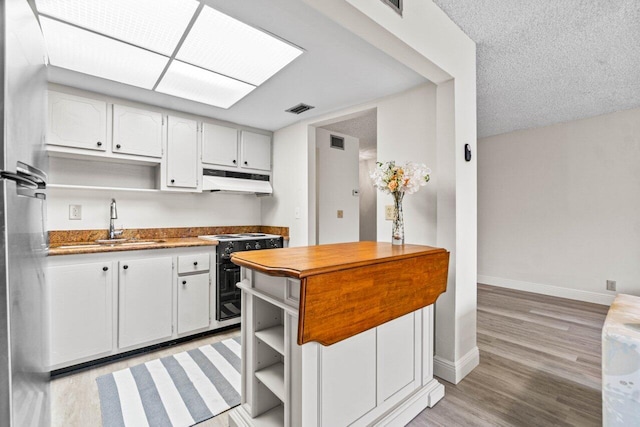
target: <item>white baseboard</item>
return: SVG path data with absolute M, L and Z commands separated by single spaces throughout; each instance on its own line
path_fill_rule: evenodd
M 477 283 L 518 290 L 546 295 L 605 305 L 610 306 L 615 297 L 615 294 L 607 294 L 562 287 L 528 282 L 482 275 L 477 275 Z
M 421 412 L 428 407 L 431 408 L 444 397 L 445 391 L 444 386 L 435 379 L 432 380 L 411 397 L 403 402 L 392 411 L 381 419 L 378 420 L 372 425 L 378 427 L 398 427 L 406 425 Z
M 442 358 L 438 356 L 434 356 L 434 375 L 447 381 L 454 384 L 458 383 L 476 367 L 479 363 L 479 351 L 478 347 L 475 347 L 466 354 L 455 362 Z

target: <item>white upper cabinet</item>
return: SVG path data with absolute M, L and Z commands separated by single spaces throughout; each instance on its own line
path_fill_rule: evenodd
M 202 163 L 209 164 L 234 167 L 238 165 L 238 133 L 237 129 L 212 124 L 204 122 L 203 124 Z
M 271 137 L 264 135 L 245 131 L 241 131 L 241 162 L 240 166 L 243 168 L 271 171 Z
M 198 184 L 198 132 L 197 121 L 170 116 L 168 116 L 168 123 L 167 155 L 166 162 L 166 187 L 191 188 L 197 188 Z
M 161 113 L 148 111 L 126 106 L 113 104 L 113 131 L 112 152 L 114 153 L 147 156 L 160 158 L 162 155 L 162 141 L 163 117 Z
M 85 98 L 52 91 L 48 92 L 48 127 L 47 144 L 101 151 L 105 151 L 107 144 L 107 103 L 99 100 Z

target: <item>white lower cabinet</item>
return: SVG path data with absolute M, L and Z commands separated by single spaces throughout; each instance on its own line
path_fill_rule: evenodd
M 418 367 L 417 365 L 420 357 L 419 348 L 415 343 L 420 342 L 419 323 L 415 321 L 415 315 L 411 313 L 376 327 L 377 369 L 378 378 L 377 385 L 377 398 L 380 403 L 402 394 L 403 388 L 410 392 L 416 387 L 415 383 L 420 381 Z
M 74 265 L 50 267 L 48 271 L 49 306 L 50 320 L 50 365 L 56 365 L 69 361 L 99 355 L 111 351 L 113 344 L 113 305 L 112 262 L 93 262 Z
M 172 333 L 172 257 L 167 257 L 120 261 L 118 274 L 119 278 L 119 347 L 123 348 L 171 337 Z
M 322 349 L 321 400 L 323 404 L 320 409 L 321 413 L 322 425 L 333 426 L 347 426 L 376 407 L 376 330 L 370 330 Z
M 208 327 L 210 320 L 210 306 L 209 301 L 210 293 L 209 274 L 196 274 L 188 276 L 179 276 L 178 281 L 177 301 L 178 307 L 178 334 L 182 334 L 194 331 Z
M 219 322 L 209 316 L 215 305 L 215 292 L 211 291 L 211 284 L 215 284 L 215 248 L 189 247 L 185 248 L 131 251 L 49 257 L 47 273 L 47 309 L 50 320 L 50 342 L 49 369 L 55 370 L 175 339 L 240 323 L 240 317 Z

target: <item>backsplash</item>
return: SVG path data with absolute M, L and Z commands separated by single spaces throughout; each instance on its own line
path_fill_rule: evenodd
M 204 193 L 200 194 L 184 193 L 120 191 L 77 189 L 49 189 L 47 203 L 47 230 L 78 230 L 109 229 L 109 208 L 112 197 L 117 200 L 118 217 L 115 221 L 116 228 L 135 229 L 186 227 L 230 226 L 261 223 L 261 200 L 254 195 L 246 195 L 222 193 Z M 69 205 L 81 205 L 82 220 L 69 220 Z

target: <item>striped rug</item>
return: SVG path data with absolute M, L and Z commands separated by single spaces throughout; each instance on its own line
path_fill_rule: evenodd
M 241 369 L 240 362 L 241 353 L 240 336 L 223 341 L 152 361 L 97 378 L 104 427 L 167 427 L 190 426 L 210 418 L 240 404 Z

